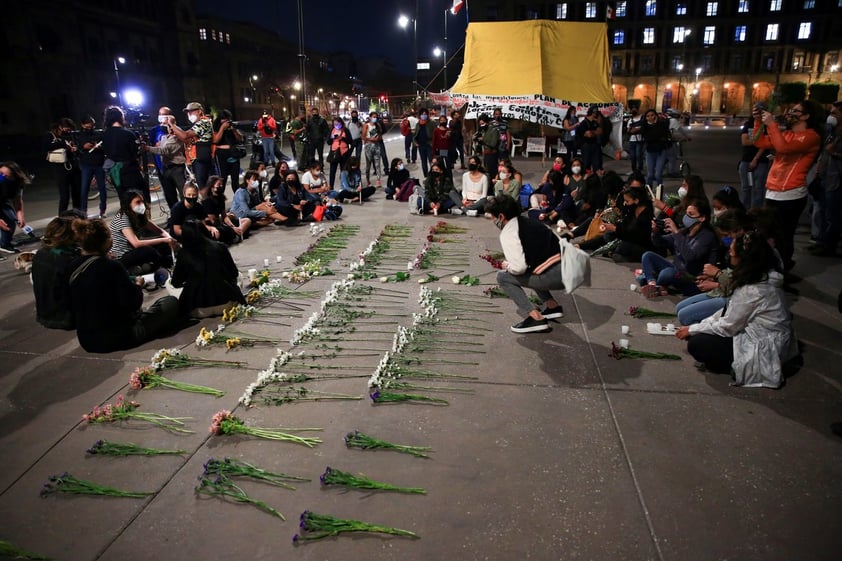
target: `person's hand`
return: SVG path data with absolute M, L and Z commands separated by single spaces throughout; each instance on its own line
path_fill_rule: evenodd
M 715 277 L 720 271 L 720 269 L 714 265 L 709 263 L 704 265 L 702 271 L 703 275 L 711 279 Z
M 617 225 L 604 223 L 602 226 L 602 231 L 606 231 L 610 233 L 615 232 L 616 230 L 616 226 Z
M 543 213 L 542 213 L 538 215 L 538 219 L 539 221 L 543 221 L 547 218 L 547 214 Z
M 7 232 L 11 230 L 8 224 L 4 220 L 0 219 L 0 230 L 7 231 Z
M 762 114 L 761 121 L 762 119 L 763 124 L 768 125 L 774 123 L 774 117 L 771 113 L 767 111 L 763 111 Z
M 719 286 L 718 282 L 710 280 L 700 280 L 695 283 L 701 292 L 707 292 Z
M 430 208 L 434 210 L 436 210 L 440 208 L 440 204 L 438 203 L 430 203 Z
M 136 276 L 134 280 L 134 284 L 139 287 L 143 288 L 145 286 L 145 282 L 142 276 Z
M 507 270 L 509 265 L 507 261 L 505 260 L 504 259 L 501 263 L 502 270 Z
M 211 236 L 215 239 L 219 239 L 220 234 L 218 229 L 214 227 L 209 227 L 208 230 Z
M 758 162 L 755 160 L 751 160 L 748 165 L 748 169 L 749 171 L 753 171 L 756 169 Z
M 655 199 L 653 202 L 653 206 L 657 209 L 659 210 L 663 210 L 666 206 L 664 202 L 659 199 Z
M 659 233 L 659 229 L 657 224 L 655 220 L 653 218 L 651 225 L 651 229 L 653 233 Z
M 674 221 L 670 218 L 665 218 L 664 222 L 666 229 L 669 233 L 676 234 L 679 230 Z
M 687 326 L 682 326 L 676 331 L 675 335 L 678 339 L 682 340 L 686 340 L 690 338 L 691 335 L 689 331 L 689 327 Z

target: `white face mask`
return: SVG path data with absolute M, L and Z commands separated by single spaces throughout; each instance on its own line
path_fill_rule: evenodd
M 253 180 L 249 183 L 249 187 L 253 189 L 256 189 L 259 185 L 259 181 L 255 180 Z
M 499 175 L 500 179 L 506 180 L 509 176 L 509 174 L 505 172 L 500 172 Z
M 397 165 L 397 170 L 403 170 L 404 168 L 404 164 L 402 163 Z
M 259 174 L 261 178 L 266 178 L 268 174 L 267 170 L 261 170 Z
M 712 213 L 714 217 L 718 217 L 722 215 L 727 209 L 718 209 L 720 210 L 714 209 L 713 208 Z
M 575 166 L 571 167 L 571 172 L 574 174 L 579 174 L 581 171 L 581 167 L 579 166 Z
M 169 116 L 167 115 L 159 115 L 158 117 L 158 121 L 160 124 L 164 124 L 168 122 L 169 120 Z
M 680 187 L 677 192 L 679 197 L 679 198 L 683 198 L 687 196 L 687 189 L 684 187 Z
M 838 125 L 838 121 L 836 117 L 833 115 L 828 115 L 826 122 L 830 127 L 835 127 Z
M 144 203 L 141 203 L 137 205 L 132 207 L 132 209 L 136 214 L 141 215 L 145 214 L 146 210 L 146 207 Z
M 188 119 L 191 123 L 195 123 L 198 119 L 198 115 L 194 114 L 196 113 L 190 113 L 192 114 L 188 115 Z

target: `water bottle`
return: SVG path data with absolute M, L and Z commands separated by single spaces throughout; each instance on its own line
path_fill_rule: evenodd
M 31 228 L 28 224 L 22 227 L 23 231 L 31 238 L 35 238 L 36 236 L 33 231 L 32 226 Z
M 754 177 L 753 179 L 754 172 L 752 171 L 748 171 L 747 174 L 747 184 L 750 188 L 754 186 Z

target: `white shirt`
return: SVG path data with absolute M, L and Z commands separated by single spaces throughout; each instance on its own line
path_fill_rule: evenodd
M 348 122 L 347 127 L 351 135 L 352 140 L 356 140 L 361 138 L 362 130 L 363 125 L 361 121 L 357 120 L 359 121 L 355 124 L 352 120 Z
M 528 267 L 519 234 L 519 226 L 517 218 L 513 218 L 506 223 L 501 231 L 499 238 L 504 255 L 507 262 L 507 272 L 513 275 L 521 275 L 525 273 Z
M 419 121 L 417 117 L 411 115 L 407 117 L 409 123 L 410 129 L 410 130 L 414 132 L 416 128 Z
M 309 170 L 302 176 L 301 182 L 302 186 L 306 189 L 320 187 L 326 182 L 326 178 L 322 172 L 318 173 L 315 177 Z
M 488 177 L 486 174 L 481 174 L 481 178 L 478 182 L 474 182 L 471 178 L 471 172 L 465 172 L 462 177 L 462 183 L 461 188 L 462 198 L 473 201 L 481 200 L 487 196 L 489 186 Z

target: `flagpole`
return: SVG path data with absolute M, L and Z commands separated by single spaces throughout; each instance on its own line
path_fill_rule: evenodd
M 447 70 L 447 57 L 448 47 L 447 28 L 448 14 L 449 10 L 447 8 L 444 12 L 444 58 L 443 72 L 444 78 L 444 87 L 442 91 L 446 91 L 448 89 Z

